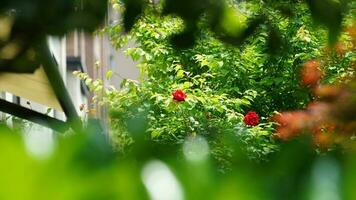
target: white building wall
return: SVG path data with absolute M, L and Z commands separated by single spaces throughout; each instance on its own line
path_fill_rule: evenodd
M 67 38 L 61 38 L 49 37 L 48 40 L 49 47 L 58 65 L 60 73 L 67 88 L 73 103 L 76 108 L 78 113 L 84 113 L 79 111 L 79 104 L 87 104 L 87 98 L 83 96 L 80 88 L 80 82 L 78 78 L 73 75 L 71 71 L 67 71 L 66 39 Z M 55 143 L 54 131 L 53 130 L 37 124 L 29 122 L 25 122 L 24 139 L 25 144 L 29 152 L 40 159 L 44 158 L 50 154 L 54 147 Z M 63 112 L 50 109 L 46 106 L 33 102 L 23 98 L 18 98 L 13 95 L 9 93 L 2 93 L 1 98 L 14 103 L 19 103 L 23 107 L 42 113 L 45 113 L 52 117 L 62 120 L 67 120 Z M 13 126 L 11 117 L 7 122 L 7 126 Z M 11 115 L 2 113 L 0 117 L 5 118 Z
M 125 48 L 120 50 L 116 50 L 111 46 L 107 36 L 94 36 L 93 42 L 91 46 L 86 45 L 85 36 L 83 32 L 79 31 L 75 31 L 73 35 L 73 41 L 68 43 L 66 38 L 49 37 L 48 42 L 50 49 L 54 56 L 58 64 L 60 73 L 66 85 L 71 98 L 74 105 L 80 115 L 85 115 L 85 112 L 79 110 L 81 104 L 85 104 L 89 109 L 88 98 L 81 93 L 80 82 L 78 78 L 73 75 L 71 71 L 67 71 L 67 44 L 71 49 L 73 46 L 73 54 L 70 56 L 76 56 L 80 57 L 83 65 L 91 69 L 93 73 L 93 78 L 101 78 L 108 84 L 118 87 L 123 79 L 137 79 L 139 76 L 139 70 L 135 67 L 136 63 L 134 62 L 124 54 Z M 42 126 L 34 124 L 31 124 L 26 132 L 25 138 L 28 143 L 33 146 L 44 147 L 43 151 L 48 151 L 50 144 L 54 144 L 54 138 L 53 131 Z M 43 113 L 47 112 L 48 107 L 31 102 L 29 105 L 27 100 L 22 98 L 19 103 L 23 106 L 34 110 Z M 48 115 L 65 121 L 66 118 L 63 112 L 52 110 Z M 96 61 L 98 61 L 100 67 L 92 66 L 87 66 L 86 60 L 91 57 Z M 105 74 L 107 70 L 111 70 L 115 73 L 109 83 L 105 81 Z M 1 98 L 4 98 L 9 101 L 14 102 L 14 95 L 8 94 L 2 94 Z M 89 51 L 93 52 L 92 56 L 88 57 L 85 52 L 89 48 L 93 48 Z M 119 16 L 117 16 L 108 14 L 111 19 Z M 40 152 L 39 147 L 32 151 Z M 5 117 L 5 114 L 1 114 L 0 117 Z M 8 121 L 9 125 L 11 125 L 11 120 Z M 132 42 L 128 47 L 133 46 Z

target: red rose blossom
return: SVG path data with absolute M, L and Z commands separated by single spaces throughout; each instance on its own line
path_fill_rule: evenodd
M 177 101 L 185 101 L 186 95 L 182 90 L 176 90 L 171 94 L 173 95 L 173 99 Z
M 251 111 L 247 113 L 244 117 L 244 122 L 245 124 L 250 126 L 254 126 L 258 125 L 259 121 L 259 117 L 257 113 L 255 112 L 254 112 Z

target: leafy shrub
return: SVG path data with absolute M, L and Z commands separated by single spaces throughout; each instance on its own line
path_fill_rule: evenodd
M 127 49 L 126 54 L 139 63 L 137 65 L 141 72 L 141 78 L 139 82 L 131 80 L 125 80 L 118 89 L 111 87 L 107 88 L 104 95 L 95 97 L 98 101 L 109 104 L 111 112 L 112 137 L 115 145 L 119 151 L 124 151 L 132 141 L 130 134 L 141 134 L 145 131 L 149 138 L 162 144 L 182 144 L 186 138 L 201 135 L 206 137 L 211 145 L 211 152 L 218 161 L 227 164 L 231 150 L 224 143 L 224 136 L 233 134 L 234 140 L 242 142 L 242 148 L 252 158 L 259 160 L 266 159 L 269 154 L 277 150 L 277 146 L 272 137 L 273 125 L 267 118 L 275 111 L 295 109 L 304 107 L 311 99 L 308 88 L 300 86 L 299 68 L 304 62 L 322 54 L 321 48 L 327 39 L 327 32 L 310 28 L 312 20 L 306 4 L 301 3 L 295 8 L 295 16 L 287 18 L 277 10 L 263 8 L 263 3 L 251 2 L 230 6 L 243 18 L 250 18 L 254 12 L 263 10 L 272 24 L 268 26 L 261 26 L 258 31 L 239 48 L 221 43 L 209 29 L 204 27 L 204 16 L 200 24 L 202 31 L 197 34 L 194 48 L 177 50 L 171 43 L 172 34 L 181 32 L 184 24 L 179 18 L 172 16 L 164 17 L 157 15 L 156 9 L 161 9 L 156 4 L 148 8 L 128 35 L 120 35 L 121 27 L 120 23 L 109 26 L 104 29 L 109 35 L 115 48 L 121 48 L 130 40 L 136 41 L 136 47 Z M 262 123 L 254 127 L 248 127 L 243 124 L 243 115 L 250 110 L 254 110 L 262 116 Z M 282 46 L 271 55 L 270 27 L 275 27 L 282 31 L 283 35 L 278 36 Z M 80 74 L 81 78 L 86 80 L 94 91 L 101 91 L 102 87 L 100 80 L 93 81 L 84 74 Z M 178 89 L 183 91 L 188 95 L 184 102 L 173 101 L 172 92 Z M 343 70 L 327 73 L 328 80 L 334 80 Z M 116 3 L 114 7 L 120 6 Z

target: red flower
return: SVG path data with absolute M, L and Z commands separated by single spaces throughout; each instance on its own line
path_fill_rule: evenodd
M 173 99 L 177 101 L 185 101 L 186 95 L 182 90 L 176 90 L 171 94 L 173 95 Z
M 247 125 L 254 126 L 258 125 L 259 121 L 259 117 L 257 113 L 255 112 L 251 112 L 251 111 L 247 113 L 244 118 L 244 123 Z

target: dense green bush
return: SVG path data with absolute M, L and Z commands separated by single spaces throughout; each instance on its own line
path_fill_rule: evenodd
M 127 146 L 133 141 L 128 133 L 139 134 L 146 131 L 148 138 L 158 142 L 175 145 L 184 143 L 185 138 L 201 135 L 207 138 L 211 146 L 211 152 L 217 160 L 224 163 L 231 153 L 224 143 L 225 135 L 233 135 L 234 140 L 242 142 L 242 149 L 248 153 L 251 158 L 262 160 L 267 158 L 268 154 L 277 150 L 277 145 L 272 138 L 273 128 L 273 123 L 269 122 L 270 115 L 277 111 L 303 108 L 312 99 L 307 87 L 300 87 L 300 79 L 299 75 L 300 67 L 304 62 L 322 55 L 322 46 L 327 42 L 327 32 L 312 28 L 312 20 L 306 4 L 300 3 L 294 10 L 295 15 L 287 18 L 281 12 L 270 7 L 265 8 L 263 3 L 259 2 L 249 1 L 230 6 L 229 12 L 225 16 L 227 24 L 232 17 L 239 17 L 241 28 L 254 13 L 263 12 L 271 24 L 262 26 L 238 48 L 221 42 L 205 25 L 203 16 L 200 24 L 202 32 L 197 33 L 197 39 L 193 48 L 181 49 L 171 45 L 171 35 L 182 31 L 183 23 L 179 18 L 173 16 L 163 17 L 157 14 L 158 5 L 150 6 L 128 35 L 120 35 L 122 29 L 120 22 L 105 28 L 104 32 L 108 33 L 114 46 L 119 49 L 131 40 L 136 41 L 136 47 L 127 49 L 126 54 L 139 63 L 137 65 L 141 72 L 141 77 L 140 81 L 125 80 L 118 89 L 114 87 L 108 87 L 104 95 L 99 95 L 95 97 L 97 101 L 108 104 L 111 112 L 112 140 L 119 151 L 125 151 Z M 250 110 L 256 111 L 261 117 L 259 125 L 254 127 L 246 126 L 243 122 L 243 115 Z M 281 46 L 276 46 L 272 53 L 270 35 L 271 27 L 278 29 L 284 34 L 277 36 Z M 93 81 L 85 74 L 78 74 L 81 78 L 86 80 L 93 90 L 99 91 L 103 88 L 100 80 Z M 184 91 L 187 95 L 185 101 L 180 102 L 174 101 L 171 93 L 178 89 Z M 343 71 L 342 67 L 335 71 L 331 66 L 327 67 L 327 77 L 331 82 Z M 120 5 L 114 2 L 114 8 L 121 10 Z M 108 78 L 113 74 L 109 71 Z

